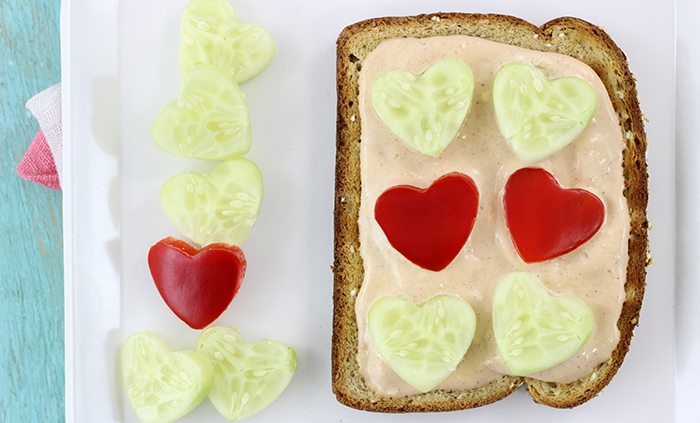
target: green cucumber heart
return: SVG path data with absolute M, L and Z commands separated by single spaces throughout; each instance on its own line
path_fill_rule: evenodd
M 183 16 L 181 27 L 180 62 L 183 74 L 186 75 L 197 67 L 203 65 L 216 67 L 224 72 L 234 81 L 241 83 L 258 75 L 271 63 L 275 54 L 275 44 L 269 33 L 259 26 L 238 21 L 231 6 L 227 0 L 191 0 Z
M 161 111 L 153 122 L 152 135 L 155 142 L 161 149 L 173 155 L 212 160 L 219 160 L 237 157 L 248 152 L 251 146 L 251 125 L 246 98 L 237 85 L 219 71 L 209 67 L 199 67 L 188 73 L 184 80 L 178 100 L 171 102 Z
M 246 342 L 235 329 L 224 327 L 213 327 L 204 331 L 199 339 L 197 349 L 209 357 L 215 369 L 215 376 L 209 398 L 221 415 L 230 420 L 237 421 L 253 416 L 267 407 L 281 395 L 290 382 L 297 368 L 297 361 L 295 351 L 283 343 L 267 340 L 251 343 Z
M 496 288 L 493 300 L 493 325 L 496 343 L 501 356 L 506 366 L 513 375 L 525 376 L 551 368 L 566 361 L 578 352 L 588 340 L 593 330 L 595 322 L 593 313 L 586 303 L 577 298 L 566 296 L 552 296 L 536 277 L 528 273 L 512 273 L 503 278 Z
M 506 65 L 499 69 L 494 79 L 493 98 L 498 125 L 502 134 L 518 157 L 525 163 L 532 163 L 546 158 L 568 145 L 577 138 L 590 122 L 595 114 L 597 99 L 596 94 L 591 84 L 581 78 L 567 77 L 549 80 L 540 69 L 528 64 L 517 63 Z
M 474 78 L 471 70 L 463 61 L 452 59 L 436 63 L 419 76 L 405 71 L 394 71 L 383 74 L 374 83 L 371 93 L 372 104 L 376 113 L 392 133 L 419 152 L 434 157 L 439 156 L 455 138 L 470 108 L 474 89 Z
M 121 355 L 121 373 L 127 397 L 141 423 L 168 423 L 176 421 L 186 415 L 199 405 L 207 396 L 214 380 L 214 370 L 206 355 L 193 351 L 183 351 L 173 352 L 164 340 L 152 332 L 142 332 L 131 336 L 123 343 Z
M 184 235 L 200 245 L 216 243 L 224 243 L 232 245 L 241 245 L 249 235 L 257 219 L 263 192 L 262 176 L 256 165 L 250 160 L 240 158 L 224 162 L 218 166 L 209 174 L 189 173 L 178 175 L 167 181 L 161 189 L 161 205 L 167 216 Z
M 471 344 L 476 329 L 476 317 L 472 307 L 465 301 L 455 296 L 439 295 L 419 306 L 402 297 L 384 297 L 373 303 L 369 311 L 368 321 L 369 331 L 383 359 L 403 380 L 420 392 L 427 392 L 433 389 L 443 381 L 455 370 Z

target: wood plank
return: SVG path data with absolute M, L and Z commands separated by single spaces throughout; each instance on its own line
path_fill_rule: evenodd
M 38 127 L 23 105 L 35 93 L 60 81 L 59 20 L 60 0 L 0 0 L 0 141 L 3 145 L 0 149 L 0 379 L 0 422 L 64 422 L 63 327 L 63 304 L 61 194 L 22 180 L 13 172 Z

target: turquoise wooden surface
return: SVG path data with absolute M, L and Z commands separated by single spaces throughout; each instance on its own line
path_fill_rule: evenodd
M 59 20 L 60 0 L 0 0 L 0 423 L 64 422 L 63 329 L 63 288 L 62 263 L 61 194 L 32 184 L 17 177 L 14 170 L 37 129 L 37 124 L 24 107 L 26 100 L 39 91 L 60 81 Z

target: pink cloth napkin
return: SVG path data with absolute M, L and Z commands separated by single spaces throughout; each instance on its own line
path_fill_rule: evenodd
M 19 176 L 27 180 L 44 186 L 51 189 L 60 190 L 60 183 L 53 155 L 48 145 L 43 132 L 39 130 L 16 170 Z
M 61 190 L 60 184 L 62 169 L 62 144 L 63 140 L 61 102 L 61 85 L 56 85 L 36 95 L 27 102 L 26 106 L 38 121 L 40 129 L 19 164 L 16 170 L 19 176 L 27 180 L 55 190 Z

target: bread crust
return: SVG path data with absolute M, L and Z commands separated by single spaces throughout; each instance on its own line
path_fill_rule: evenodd
M 418 412 L 443 411 L 474 408 L 497 401 L 509 395 L 524 384 L 535 402 L 557 408 L 571 408 L 592 399 L 609 383 L 621 365 L 628 350 L 634 329 L 637 325 L 645 287 L 646 267 L 650 262 L 648 247 L 648 222 L 646 212 L 648 197 L 648 178 L 646 158 L 647 142 L 634 79 L 623 52 L 601 28 L 578 18 L 562 17 L 550 21 L 539 27 L 516 17 L 491 14 L 437 13 L 406 17 L 385 17 L 362 21 L 344 28 L 337 41 L 337 119 L 334 265 L 334 306 L 332 348 L 332 378 L 333 390 L 339 402 L 357 409 L 381 412 Z M 360 373 L 357 360 L 358 332 L 355 310 L 355 297 L 361 286 L 364 272 L 359 250 L 359 234 L 358 221 L 361 195 L 360 154 L 359 74 L 364 59 L 382 40 L 404 37 L 420 38 L 447 35 L 468 35 L 535 50 L 565 54 L 586 63 L 598 74 L 608 93 L 618 117 L 625 145 L 623 153 L 624 191 L 630 214 L 629 256 L 625 287 L 626 296 L 618 322 L 620 339 L 609 360 L 601 364 L 590 374 L 572 383 L 562 384 L 539 381 L 531 378 L 507 376 L 481 387 L 467 390 L 440 390 L 400 397 L 386 397 L 378 394 L 368 387 Z

